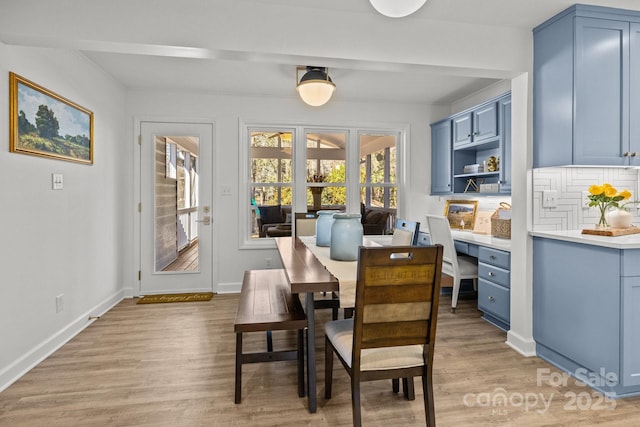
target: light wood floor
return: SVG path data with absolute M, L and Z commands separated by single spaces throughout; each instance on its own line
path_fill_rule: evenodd
M 162 270 L 164 271 L 197 271 L 199 268 L 199 256 L 198 243 L 197 241 L 188 247 L 180 251 L 177 259 Z
M 297 397 L 295 361 L 245 365 L 243 381 L 243 402 L 238 405 L 233 404 L 235 339 L 233 329 L 237 295 L 217 295 L 209 302 L 137 305 L 134 300 L 125 300 L 6 390 L 0 394 L 0 426 L 306 426 L 351 426 L 351 410 L 348 377 L 339 363 L 334 363 L 333 399 L 325 401 L 323 360 L 319 361 L 318 413 L 307 412 L 307 399 Z M 524 358 L 504 344 L 505 334 L 481 320 L 475 299 L 461 299 L 456 315 L 449 312 L 450 297 L 442 297 L 434 366 L 436 419 L 439 426 L 640 426 L 640 398 L 630 398 L 611 402 L 601 402 L 599 395 L 569 379 L 566 385 L 555 386 L 545 378 L 537 385 L 537 370 L 558 374 L 557 370 L 538 358 Z M 387 427 L 425 425 L 420 380 L 416 384 L 416 401 L 410 402 L 392 393 L 390 381 L 368 382 L 362 386 L 363 425 Z M 264 333 L 247 335 L 246 348 L 264 348 Z M 293 333 L 274 334 L 276 348 L 295 343 Z M 321 333 L 316 343 L 319 358 L 323 358 L 324 338 Z M 490 402 L 502 392 L 509 400 L 502 406 Z M 329 311 L 319 315 L 323 321 L 330 320 Z M 546 410 L 542 399 L 551 405 Z

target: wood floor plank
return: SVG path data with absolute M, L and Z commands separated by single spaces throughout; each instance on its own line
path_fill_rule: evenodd
M 169 304 L 135 305 L 135 300 L 124 300 L 58 351 L 37 366 L 0 395 L 0 426 L 24 427 L 93 426 L 351 426 L 351 407 L 348 377 L 339 363 L 334 363 L 333 397 L 327 402 L 323 397 L 323 323 L 330 320 L 330 310 L 318 311 L 317 355 L 319 388 L 317 413 L 309 414 L 306 399 L 297 397 L 295 361 L 247 365 L 243 367 L 243 402 L 238 405 L 233 404 L 235 335 L 233 327 L 238 295 L 216 295 L 211 301 Z M 433 375 L 437 424 L 441 426 L 640 426 L 640 397 L 604 402 L 598 394 L 568 378 L 565 385 L 555 386 L 547 381 L 538 382 L 538 372 L 559 373 L 556 369 L 538 358 L 524 358 L 504 343 L 507 335 L 482 320 L 473 299 L 460 299 L 456 314 L 449 313 L 450 297 L 441 297 Z M 402 426 L 425 425 L 421 383 L 416 380 L 416 401 L 405 401 L 401 394 L 393 394 L 390 382 L 383 381 L 362 384 L 363 424 L 369 426 Z M 292 348 L 295 344 L 295 332 L 274 331 L 274 348 Z M 263 350 L 266 346 L 264 333 L 245 334 L 245 350 Z M 505 405 L 492 404 L 501 392 L 508 398 Z

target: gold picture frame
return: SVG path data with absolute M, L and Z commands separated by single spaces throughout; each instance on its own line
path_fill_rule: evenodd
M 444 215 L 447 217 L 451 229 L 466 229 L 470 230 L 474 228 L 477 209 L 478 201 L 474 200 L 446 200 Z
M 69 100 L 10 71 L 9 75 L 10 91 L 10 152 L 20 153 L 93 165 L 93 113 Z

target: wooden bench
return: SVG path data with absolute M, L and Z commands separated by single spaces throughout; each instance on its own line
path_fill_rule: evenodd
M 242 364 L 289 360 L 298 360 L 298 393 L 300 397 L 305 397 L 304 376 L 304 350 L 303 346 L 304 330 L 307 326 L 307 319 L 297 294 L 291 294 L 287 278 L 283 269 L 271 269 L 267 270 L 253 270 L 245 271 L 234 326 L 236 338 L 235 404 L 241 403 L 241 386 Z M 269 332 L 275 330 L 298 330 L 297 348 L 293 350 L 272 351 L 271 344 L 267 352 L 243 353 L 242 346 L 244 333 L 253 332 Z

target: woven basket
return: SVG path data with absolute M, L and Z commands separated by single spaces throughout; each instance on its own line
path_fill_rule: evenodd
M 510 239 L 511 237 L 511 219 L 505 219 L 499 218 L 499 211 L 504 210 L 511 210 L 511 205 L 505 202 L 501 202 L 499 208 L 492 214 L 491 219 L 491 235 L 495 237 Z

